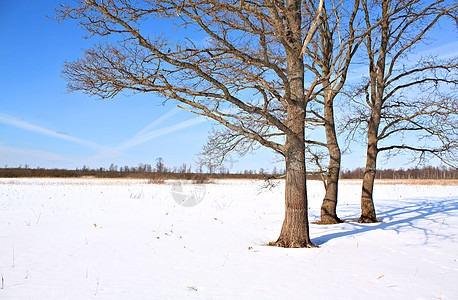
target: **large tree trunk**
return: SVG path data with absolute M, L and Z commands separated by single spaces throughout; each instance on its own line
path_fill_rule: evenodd
M 363 223 L 370 223 L 377 222 L 375 208 L 373 198 L 373 190 L 376 173 L 376 163 L 378 151 L 377 148 L 377 135 L 380 119 L 379 114 L 375 114 L 373 113 L 369 121 L 368 136 L 368 141 L 366 163 L 365 171 L 363 179 L 361 199 L 361 215 L 358 222 Z
M 340 173 L 341 159 L 341 153 L 338 144 L 334 121 L 333 106 L 332 100 L 326 102 L 324 109 L 324 113 L 326 121 L 325 124 L 325 128 L 327 143 L 327 147 L 330 157 L 326 182 L 326 190 L 324 199 L 321 208 L 321 218 L 320 223 L 325 224 L 334 224 L 342 222 L 337 216 L 336 212 L 338 192 L 338 182 Z
M 291 137 L 287 136 L 286 147 L 286 172 L 285 195 L 285 217 L 279 238 L 276 242 L 271 243 L 271 245 L 286 247 L 311 247 L 315 246 L 311 241 L 309 235 L 308 210 L 306 183 L 304 132 L 304 123 L 305 113 L 304 109 L 296 106 L 288 109 L 288 120 L 290 124 L 294 122 L 294 129 L 295 136 Z
M 304 93 L 304 68 L 302 56 L 300 54 L 302 47 L 302 39 L 301 0 L 286 0 L 287 12 L 287 22 L 286 39 L 290 47 L 286 48 L 287 60 L 287 72 L 289 84 L 289 92 L 285 95 L 288 104 L 286 108 L 287 114 L 287 126 L 291 131 L 287 133 L 285 147 L 286 169 L 285 198 L 285 216 L 280 235 L 276 242 L 269 243 L 272 245 L 286 247 L 312 247 L 316 246 L 311 242 L 309 235 L 308 209 L 306 185 L 305 144 L 305 109 L 306 105 Z

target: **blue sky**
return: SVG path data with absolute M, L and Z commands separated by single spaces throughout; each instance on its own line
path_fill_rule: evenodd
M 62 168 L 88 167 L 107 167 L 112 163 L 122 166 L 135 166 L 141 163 L 154 163 L 157 157 L 163 157 L 167 166 L 178 166 L 185 163 L 195 166 L 196 153 L 200 152 L 211 126 L 209 122 L 190 113 L 176 108 L 176 103 L 161 104 L 163 100 L 152 95 L 118 96 L 111 100 L 101 100 L 79 93 L 66 93 L 66 81 L 60 75 L 64 61 L 71 61 L 82 55 L 83 50 L 97 40 L 87 40 L 82 37 L 83 33 L 74 22 L 59 23 L 45 17 L 53 14 L 53 9 L 58 6 L 59 0 L 24 1 L 0 1 L 0 35 L 2 42 L 0 53 L 0 166 L 14 167 L 27 164 L 31 167 Z M 283 164 L 275 164 L 276 158 L 269 150 L 261 150 L 244 158 L 233 157 L 232 171 L 247 169 L 272 169 L 274 165 L 281 169 Z M 456 54 L 458 46 L 456 36 L 448 27 L 437 32 L 439 52 Z M 344 157 L 343 168 L 352 168 L 364 165 L 363 151 L 356 144 L 351 155 Z M 396 161 L 385 167 L 400 166 Z

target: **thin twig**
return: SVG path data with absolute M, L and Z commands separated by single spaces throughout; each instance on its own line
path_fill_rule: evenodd
M 99 281 L 98 279 L 96 289 L 94 295 L 95 296 L 96 296 L 98 291 L 99 285 Z
M 36 224 L 38 225 L 39 222 L 41 217 L 41 211 L 40 211 Z

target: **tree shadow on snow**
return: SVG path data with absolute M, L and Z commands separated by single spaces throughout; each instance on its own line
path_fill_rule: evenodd
M 374 223 L 370 224 L 353 222 L 343 223 L 342 227 L 343 231 L 323 235 L 312 240 L 318 245 L 322 245 L 332 239 L 346 236 L 350 236 L 374 230 L 395 230 L 398 234 L 409 228 L 423 232 L 425 239 L 424 244 L 427 244 L 431 238 L 438 239 L 452 239 L 456 235 L 451 235 L 441 234 L 441 229 L 448 226 L 446 220 L 449 217 L 453 215 L 458 216 L 458 200 L 455 196 L 445 198 L 409 199 L 403 199 L 406 203 L 406 205 L 393 206 L 385 205 L 378 212 L 378 218 L 385 221 L 378 223 Z M 335 228 L 336 225 L 319 225 L 322 226 L 328 226 L 329 229 Z M 419 222 L 419 220 L 425 220 L 428 222 Z

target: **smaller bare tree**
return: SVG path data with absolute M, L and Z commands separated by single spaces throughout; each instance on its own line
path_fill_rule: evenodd
M 396 0 L 370 1 L 362 0 L 367 28 L 371 27 L 373 22 L 379 22 L 379 26 L 365 40 L 368 77 L 359 88 L 354 88 L 349 95 L 356 105 L 349 115 L 343 127 L 347 132 L 349 138 L 357 136 L 358 130 L 362 129 L 366 133 L 367 153 L 361 200 L 361 216 L 358 222 L 377 222 L 373 194 L 377 157 L 379 153 L 385 152 L 391 155 L 404 150 L 411 151 L 419 162 L 425 161 L 431 157 L 435 157 L 447 164 L 456 166 L 458 133 L 456 88 L 458 81 L 457 58 L 446 60 L 430 57 L 420 57 L 412 62 L 416 55 L 412 52 L 419 44 L 426 41 L 428 33 L 445 17 L 452 15 L 456 17 L 457 2 L 440 0 L 429 2 L 413 0 L 406 1 Z M 374 18 L 377 12 L 379 16 Z
M 156 159 L 156 172 L 161 173 L 165 172 L 165 168 L 164 161 L 162 157 L 160 157 Z

